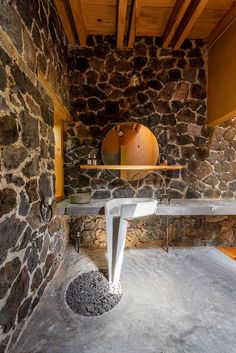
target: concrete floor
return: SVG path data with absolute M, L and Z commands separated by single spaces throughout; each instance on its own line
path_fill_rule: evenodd
M 105 253 L 101 250 L 91 251 L 81 251 L 79 255 L 72 249 L 68 250 L 61 267 L 46 291 L 28 326 L 24 332 L 14 353 L 162 353 L 236 353 L 236 262 L 231 260 L 214 248 L 192 248 L 188 249 L 172 249 L 168 255 L 161 249 L 130 249 L 125 251 L 124 262 L 121 279 L 124 293 L 120 303 L 110 312 L 98 317 L 83 317 L 75 314 L 65 305 L 64 297 L 66 289 L 70 281 L 82 272 L 106 267 Z

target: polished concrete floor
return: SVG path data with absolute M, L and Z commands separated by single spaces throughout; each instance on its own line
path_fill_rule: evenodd
M 82 251 L 79 255 L 71 248 L 66 253 L 63 264 L 50 284 L 32 318 L 13 353 L 162 353 L 236 353 L 236 262 L 228 258 L 217 250 L 212 248 L 171 249 L 169 255 L 161 249 L 130 249 L 125 251 L 124 262 L 121 279 L 124 294 L 119 304 L 110 312 L 98 317 L 84 317 L 74 314 L 66 305 L 64 299 L 65 292 L 69 282 L 83 272 L 93 269 L 106 267 L 105 253 L 101 250 L 91 251 Z

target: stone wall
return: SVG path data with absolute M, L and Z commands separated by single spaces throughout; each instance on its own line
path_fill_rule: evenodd
M 66 196 L 81 189 L 92 191 L 94 199 L 114 197 L 133 197 L 136 193 L 136 182 L 128 183 L 114 176 L 109 171 L 80 171 L 79 164 L 86 164 L 86 157 L 93 147 L 98 148 L 98 163 L 102 163 L 100 152 L 102 141 L 109 129 L 119 122 L 136 121 L 150 128 L 157 138 L 160 146 L 161 160 L 167 159 L 169 164 L 180 164 L 184 166 L 182 171 L 166 172 L 168 191 L 172 198 L 234 199 L 236 194 L 236 118 L 216 128 L 210 128 L 206 125 L 207 107 L 206 93 L 207 81 L 207 53 L 204 41 L 185 41 L 180 51 L 162 50 L 158 38 L 138 38 L 133 49 L 115 49 L 115 40 L 111 37 L 94 37 L 89 40 L 87 48 L 70 51 L 71 105 L 74 121 L 65 125 L 65 190 Z M 172 217 L 170 221 L 170 236 L 174 245 L 213 245 L 218 244 L 235 245 L 236 234 L 235 217 Z M 166 236 L 166 217 L 148 217 L 130 222 L 125 246 L 162 245 Z M 106 247 L 106 238 L 104 217 L 77 217 L 70 220 L 70 231 L 72 239 L 79 230 L 83 247 Z M 160 180 L 153 175 L 148 175 L 140 184 L 137 196 L 158 197 L 161 191 Z M 129 81 L 134 69 L 141 82 L 137 87 L 131 87 Z
M 135 193 L 135 182 L 128 184 L 107 171 L 80 171 L 79 165 L 86 162 L 86 157 L 91 149 L 98 148 L 98 163 L 102 163 L 100 152 L 102 140 L 109 129 L 119 122 L 128 121 L 136 121 L 150 128 L 156 136 L 160 146 L 161 160 L 167 159 L 169 164 L 180 164 L 184 166 L 183 171 L 166 172 L 168 188 L 172 198 L 234 198 L 236 190 L 235 174 L 236 166 L 236 120 L 215 129 L 210 129 L 206 124 L 207 53 L 204 41 L 185 41 L 180 51 L 160 48 L 159 38 L 138 38 L 133 49 L 117 49 L 115 39 L 111 37 L 91 37 L 88 42 L 89 47 L 70 51 L 71 104 L 74 121 L 65 126 L 65 195 L 76 192 L 79 188 L 92 190 L 94 199 L 127 196 L 132 197 Z M 139 195 L 151 197 L 160 193 L 160 181 L 153 176 L 147 176 L 140 185 Z M 131 88 L 129 80 L 134 69 L 140 79 L 140 85 Z
M 170 244 L 173 246 L 214 246 L 219 245 L 232 246 L 236 246 L 236 216 L 188 216 L 184 217 L 169 217 L 169 234 Z M 167 228 L 167 216 L 149 216 L 130 221 L 129 222 L 126 239 L 126 247 L 165 246 L 166 242 Z M 93 248 L 106 248 L 106 229 L 104 216 L 81 216 L 79 217 L 73 217 L 69 219 L 69 225 L 71 242 L 75 244 L 76 235 L 79 232 L 81 236 L 81 246 Z
M 69 102 L 66 45 L 66 40 L 60 22 L 50 1 L 38 0 L 30 1 L 20 0 L 14 1 L 0 0 L 0 35 L 1 39 L 0 48 L 0 179 L 0 287 L 0 353 L 11 350 L 15 344 L 24 325 L 38 303 L 48 283 L 52 278 L 57 267 L 60 262 L 66 230 L 66 226 L 61 218 L 55 216 L 48 225 L 41 219 L 39 209 L 40 200 L 45 197 L 54 195 L 54 156 L 53 111 L 52 102 L 50 98 L 37 81 L 36 69 L 40 69 L 66 104 Z

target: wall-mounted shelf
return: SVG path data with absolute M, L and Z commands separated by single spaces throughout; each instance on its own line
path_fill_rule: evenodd
M 80 165 L 80 168 L 83 169 L 88 169 L 107 170 L 136 170 L 140 171 L 141 170 L 145 171 L 164 170 L 180 170 L 184 167 L 183 166 L 177 165 L 170 165 L 163 164 L 159 165 Z

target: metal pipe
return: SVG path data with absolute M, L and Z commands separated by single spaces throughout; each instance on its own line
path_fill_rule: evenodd
M 158 176 L 162 179 L 163 183 L 163 186 L 164 194 L 166 194 L 166 188 L 167 190 L 166 181 L 163 175 L 162 176 L 159 172 L 155 171 L 150 171 L 148 172 L 147 172 L 145 176 L 150 174 L 154 174 Z M 140 180 L 143 178 L 139 178 L 137 183 L 136 190 L 136 198 L 138 194 L 139 184 L 140 186 Z M 143 174 L 143 172 L 139 172 L 137 173 L 133 176 L 131 180 L 132 180 L 138 175 Z

